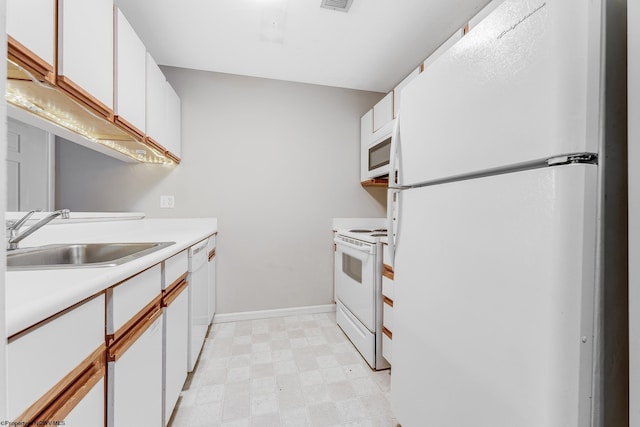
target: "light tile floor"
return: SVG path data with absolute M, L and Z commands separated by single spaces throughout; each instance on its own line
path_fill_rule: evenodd
M 317 314 L 216 324 L 212 326 L 193 375 L 187 380 L 171 422 L 170 427 L 231 426 L 294 426 L 368 426 L 393 427 L 397 425 L 390 408 L 390 370 L 374 372 L 370 368 L 336 324 L 335 313 Z

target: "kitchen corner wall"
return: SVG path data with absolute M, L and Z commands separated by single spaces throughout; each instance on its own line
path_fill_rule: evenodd
M 219 226 L 218 244 L 218 314 L 325 304 L 333 302 L 333 248 L 331 222 L 334 217 L 385 217 L 385 189 L 364 190 L 359 183 L 360 117 L 378 101 L 384 94 L 166 67 L 164 72 L 182 100 L 182 163 L 176 167 L 126 164 L 72 143 L 62 141 L 57 144 L 56 206 L 78 211 L 145 211 L 148 217 L 217 217 Z M 159 195 L 175 195 L 175 209 L 159 209 Z

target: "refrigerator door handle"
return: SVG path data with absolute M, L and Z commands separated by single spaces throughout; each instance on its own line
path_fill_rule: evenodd
M 395 258 L 397 238 L 396 233 L 396 227 L 398 215 L 398 209 L 400 205 L 400 190 L 390 188 L 387 192 L 387 239 L 389 243 L 389 258 L 393 267 L 395 264 Z
M 390 151 L 389 174 L 389 188 L 397 188 L 399 179 L 398 168 L 399 163 L 399 159 L 398 152 L 399 154 L 400 136 L 399 128 L 400 118 L 400 112 L 398 112 L 393 128 L 392 133 Z

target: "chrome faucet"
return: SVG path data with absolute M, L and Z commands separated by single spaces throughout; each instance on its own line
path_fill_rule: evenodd
M 59 216 L 64 219 L 68 219 L 70 215 L 70 211 L 67 209 L 62 209 L 51 213 L 21 233 L 19 233 L 20 228 L 26 223 L 37 210 L 33 210 L 29 212 L 19 220 L 14 222 L 8 220 L 6 226 L 7 232 L 7 250 L 13 250 L 18 249 L 18 243 L 51 221 Z

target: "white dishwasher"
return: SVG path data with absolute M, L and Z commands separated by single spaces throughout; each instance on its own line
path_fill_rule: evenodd
M 189 337 L 188 370 L 190 373 L 194 368 L 205 339 L 209 323 L 208 313 L 209 307 L 208 289 L 209 285 L 207 240 L 204 240 L 190 247 L 188 254 L 189 265 L 188 270 L 189 318 L 189 328 L 188 333 Z

